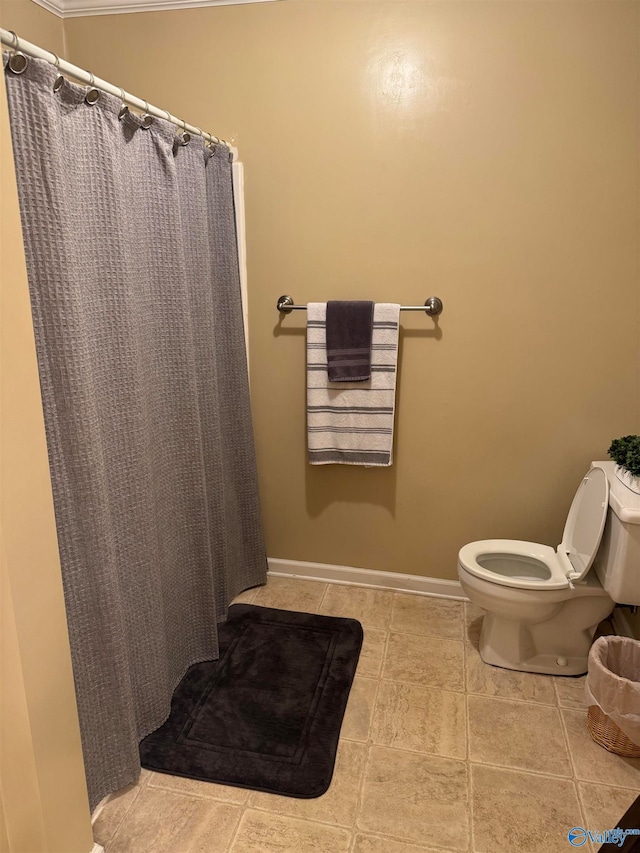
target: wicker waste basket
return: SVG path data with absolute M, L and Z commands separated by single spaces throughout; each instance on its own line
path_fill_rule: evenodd
M 624 637 L 612 636 L 603 636 L 596 641 L 590 650 L 585 695 L 588 710 L 587 723 L 592 739 L 609 751 L 625 757 L 640 757 L 640 641 Z

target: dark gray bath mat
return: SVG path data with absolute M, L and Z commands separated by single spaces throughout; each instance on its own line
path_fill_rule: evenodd
M 234 605 L 229 609 L 228 620 L 219 627 L 220 660 L 192 665 L 174 693 L 169 720 L 140 743 L 141 764 L 146 769 L 190 778 L 302 798 L 318 797 L 328 789 L 332 776 L 341 725 L 362 644 L 363 632 L 359 621 L 246 605 Z

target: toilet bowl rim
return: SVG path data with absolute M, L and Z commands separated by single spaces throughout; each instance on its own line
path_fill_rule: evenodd
M 570 597 L 571 592 L 568 581 L 564 583 L 549 585 L 549 582 L 538 582 L 516 581 L 508 583 L 499 576 L 495 575 L 491 578 L 474 572 L 458 560 L 458 577 L 464 587 L 465 582 L 478 584 L 486 593 L 501 597 L 510 591 L 518 595 L 522 595 L 532 600 L 544 598 L 564 591 L 563 598 Z
M 542 544 L 518 540 L 479 540 L 466 545 L 459 551 L 458 560 L 460 566 L 475 577 L 486 582 L 515 589 L 544 591 L 564 589 L 570 586 L 564 570 L 564 565 L 553 548 Z M 542 563 L 549 569 L 550 577 L 544 580 L 516 578 L 501 575 L 480 565 L 478 559 L 484 554 L 494 554 L 534 560 Z
M 570 599 L 597 596 L 603 596 L 610 597 L 608 592 L 603 588 L 595 573 L 590 573 L 587 582 L 577 584 L 572 587 L 568 584 L 560 587 L 543 586 L 539 584 L 534 587 L 517 587 L 492 581 L 469 572 L 465 566 L 458 562 L 458 577 L 465 593 L 471 601 L 476 601 L 472 590 L 481 591 L 486 596 L 490 596 L 500 600 L 521 601 L 527 601 L 532 604 L 547 604 L 554 601 L 566 601 Z

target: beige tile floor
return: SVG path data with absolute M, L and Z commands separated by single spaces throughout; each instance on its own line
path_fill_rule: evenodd
M 365 639 L 341 734 L 333 782 L 325 796 L 311 800 L 294 799 L 142 771 L 139 783 L 115 794 L 96 814 L 93 834 L 109 853 L 429 853 L 460 851 L 479 853 L 557 853 L 570 850 L 566 832 L 575 825 L 594 830 L 611 829 L 640 791 L 640 760 L 623 760 L 594 744 L 587 733 L 582 695 L 584 678 L 566 679 L 500 670 L 483 664 L 477 648 L 482 612 L 470 604 L 390 592 L 275 577 L 264 587 L 244 593 L 239 600 L 260 605 L 357 618 L 364 626 Z

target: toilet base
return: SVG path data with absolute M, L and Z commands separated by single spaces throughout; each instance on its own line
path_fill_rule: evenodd
M 586 673 L 588 656 L 597 625 L 608 614 L 606 602 L 602 602 L 602 614 L 590 628 L 583 630 L 563 631 L 560 635 L 550 629 L 554 620 L 538 623 L 525 623 L 492 613 L 487 613 L 484 618 L 480 636 L 479 649 L 482 660 L 491 665 L 518 671 L 565 676 L 576 676 Z
M 584 674 L 587 670 L 588 656 L 595 632 L 600 622 L 612 612 L 614 603 L 592 572 L 582 584 L 562 589 L 541 590 L 516 588 L 487 581 L 470 573 L 459 562 L 458 573 L 462 588 L 471 601 L 485 612 L 480 635 L 479 649 L 481 657 L 488 664 L 518 671 L 546 674 L 571 676 Z
M 502 668 L 525 672 L 563 676 L 578 676 L 587 673 L 587 665 L 588 655 L 565 658 L 561 658 L 567 662 L 563 665 L 558 664 L 558 657 L 550 654 L 539 654 L 515 664 L 497 654 L 490 647 L 480 648 L 480 655 L 483 661 L 490 665 Z

